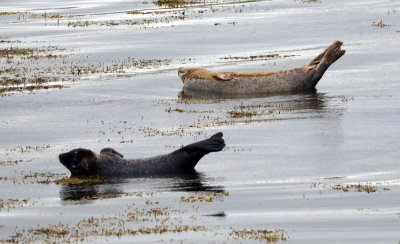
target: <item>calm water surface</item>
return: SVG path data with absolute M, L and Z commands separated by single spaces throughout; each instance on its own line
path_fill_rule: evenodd
M 61 243 L 67 242 L 210 243 L 255 243 L 272 241 L 294 243 L 398 243 L 400 239 L 400 170 L 399 166 L 400 78 L 398 70 L 400 65 L 400 2 L 391 0 L 367 1 L 355 0 L 340 2 L 332 0 L 310 1 L 213 1 L 185 6 L 161 6 L 145 1 L 6 1 L 0 2 L 0 50 L 34 48 L 33 55 L 0 56 L 0 77 L 46 77 L 54 84 L 61 84 L 65 88 L 4 93 L 0 100 L 0 242 L 9 241 L 25 243 L 47 241 Z M 337 39 L 343 40 L 347 53 L 324 74 L 315 93 L 233 98 L 182 93 L 182 84 L 177 74 L 178 66 L 203 66 L 213 70 L 268 71 L 292 68 L 306 63 Z M 227 147 L 221 152 L 207 155 L 196 165 L 196 173 L 171 177 L 122 179 L 92 184 L 56 184 L 55 180 L 69 177 L 69 173 L 58 161 L 58 154 L 79 147 L 89 148 L 97 152 L 106 147 L 114 147 L 127 158 L 146 157 L 169 152 L 194 141 L 203 139 L 219 131 L 223 132 Z M 252 113 L 252 117 L 234 117 L 235 113 Z

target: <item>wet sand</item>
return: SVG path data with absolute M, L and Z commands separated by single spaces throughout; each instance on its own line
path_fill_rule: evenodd
M 0 5 L 0 77 L 2 81 L 0 103 L 0 242 L 63 242 L 218 243 L 278 242 L 297 243 L 396 243 L 400 241 L 399 152 L 400 93 L 399 78 L 400 5 L 393 1 L 347 1 L 260 1 L 244 2 L 224 1 L 195 3 L 177 6 L 157 5 L 151 2 L 104 1 L 100 3 L 74 1 L 27 4 L 23 1 L 3 1 Z M 201 66 L 213 70 L 250 71 L 271 71 L 296 67 L 307 63 L 325 47 L 337 39 L 342 40 L 347 53 L 330 67 L 318 84 L 316 93 L 300 94 L 287 94 L 259 97 L 221 97 L 198 93 L 183 94 L 181 82 L 177 74 L 177 67 Z M 81 146 L 98 152 L 105 147 L 113 147 L 127 158 L 147 157 L 170 152 L 194 141 L 203 139 L 222 130 L 227 146 L 223 151 L 205 156 L 196 167 L 196 173 L 171 177 L 98 180 L 80 183 L 68 182 L 69 172 L 58 162 L 58 154 Z

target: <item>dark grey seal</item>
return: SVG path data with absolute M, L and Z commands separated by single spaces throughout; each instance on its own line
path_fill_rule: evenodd
M 123 155 L 111 148 L 103 148 L 99 155 L 90 150 L 81 148 L 75 149 L 65 153 L 60 153 L 59 158 L 60 162 L 71 172 L 71 176 L 91 176 L 98 175 L 102 177 L 131 177 L 154 176 L 180 173 L 193 170 L 200 159 L 208 153 L 221 151 L 225 147 L 225 143 L 222 137 L 224 133 L 220 132 L 207 139 L 186 146 L 180 149 L 165 155 L 161 155 L 149 158 L 137 159 L 123 159 Z

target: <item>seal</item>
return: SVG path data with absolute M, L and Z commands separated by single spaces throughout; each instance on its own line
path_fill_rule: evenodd
M 72 177 L 79 176 L 92 176 L 97 175 L 103 177 L 135 177 L 152 176 L 174 174 L 192 171 L 200 159 L 208 153 L 221 151 L 225 147 L 225 143 L 223 139 L 223 133 L 219 132 L 208 139 L 191 144 L 168 154 L 148 158 L 138 159 L 124 159 L 122 154 L 111 148 L 105 148 L 98 154 L 90 150 L 82 148 L 74 149 L 68 152 L 59 154 L 59 160 L 66 168 L 70 170 Z
M 329 46 L 321 53 L 306 65 L 294 69 L 271 72 L 214 72 L 200 67 L 190 68 L 178 68 L 178 74 L 184 84 L 183 91 L 197 91 L 212 92 L 222 94 L 263 94 L 289 92 L 308 91 L 315 90 L 315 87 L 327 69 L 336 61 L 345 54 L 346 50 L 341 49 L 343 42 L 338 40 Z

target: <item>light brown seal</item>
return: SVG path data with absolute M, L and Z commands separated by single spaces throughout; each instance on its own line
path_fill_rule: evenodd
M 81 148 L 75 149 L 65 153 L 60 153 L 59 158 L 60 162 L 71 172 L 71 176 L 92 176 L 96 175 L 104 177 L 132 177 L 155 176 L 177 174 L 192 171 L 200 159 L 208 153 L 221 151 L 225 147 L 225 143 L 223 139 L 223 134 L 220 132 L 207 139 L 191 144 L 168 154 L 148 158 L 138 159 L 123 159 L 123 155 L 111 148 L 105 148 L 98 154 L 90 150 Z
M 343 41 L 335 41 L 320 54 L 307 64 L 303 66 L 289 70 L 284 70 L 273 72 L 213 72 L 203 68 L 184 68 L 182 67 L 178 69 L 178 74 L 181 78 L 184 84 L 183 91 L 188 90 L 208 92 L 213 92 L 223 94 L 262 94 L 313 90 L 329 66 L 345 54 L 346 51 L 341 49 Z

